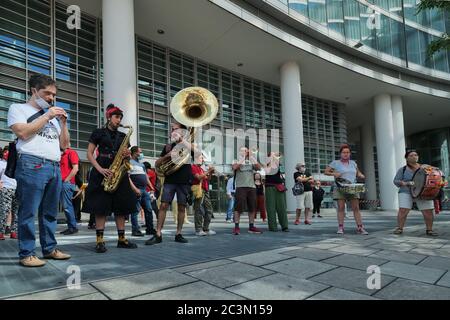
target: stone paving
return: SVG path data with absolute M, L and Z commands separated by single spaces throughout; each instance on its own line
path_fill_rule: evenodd
M 180 244 L 173 241 L 175 227 L 170 217 L 163 234 L 163 242 L 155 246 L 144 246 L 146 238 L 132 238 L 140 247 L 136 250 L 115 249 L 116 235 L 112 224 L 108 226 L 106 233 L 108 252 L 104 254 L 96 254 L 93 250 L 95 239 L 95 231 L 87 230 L 85 225 L 80 227 L 81 232 L 72 236 L 58 236 L 59 247 L 73 256 L 69 261 L 48 261 L 46 266 L 36 269 L 27 269 L 18 265 L 16 241 L 10 239 L 0 242 L 0 299 L 65 299 L 88 300 L 124 299 L 147 300 L 233 300 L 237 299 L 288 300 L 306 299 L 310 300 L 437 299 L 450 300 L 450 214 L 445 212 L 437 216 L 434 229 L 440 233 L 438 238 L 425 237 L 425 229 L 421 215 L 415 211 L 410 214 L 404 234 L 399 236 L 391 234 L 397 221 L 395 212 L 363 211 L 364 222 L 370 233 L 367 237 L 355 234 L 354 219 L 346 219 L 345 236 L 336 235 L 336 223 L 334 210 L 327 210 L 322 219 L 315 218 L 312 225 L 293 225 L 293 215 L 289 216 L 291 232 L 268 232 L 266 226 L 259 221 L 258 226 L 263 228 L 265 232 L 259 236 L 243 232 L 238 237 L 231 234 L 232 225 L 225 223 L 223 214 L 217 214 L 211 226 L 218 234 L 214 236 L 195 237 L 192 223 L 184 226 L 184 234 L 190 243 Z M 67 268 L 74 265 L 81 269 L 81 288 L 69 289 L 66 285 L 68 277 Z M 367 287 L 368 279 L 374 275 L 367 272 L 368 266 L 378 266 L 380 273 L 380 288 Z M 244 220 L 241 224 L 241 230 L 246 232 Z M 62 230 L 65 226 L 59 225 L 57 230 Z

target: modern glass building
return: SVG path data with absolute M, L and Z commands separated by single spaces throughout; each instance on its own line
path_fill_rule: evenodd
M 56 77 L 59 86 L 57 104 L 68 111 L 72 146 L 85 161 L 88 138 L 93 129 L 104 124 L 103 107 L 112 101 L 126 109 L 125 122 L 132 125 L 137 133 L 133 138 L 150 161 L 157 158 L 168 138 L 170 121 L 169 102 L 176 92 L 188 86 L 201 86 L 207 88 L 217 96 L 220 106 L 219 116 L 207 126 L 218 130 L 260 128 L 280 130 L 281 147 L 285 155 L 286 174 L 290 177 L 297 162 L 304 160 L 313 173 L 320 174 L 329 162 L 337 157 L 338 146 L 345 141 L 358 146 L 360 165 L 367 175 L 371 199 L 380 197 L 383 208 L 393 208 L 395 204 L 390 183 L 392 173 L 402 160 L 391 155 L 403 153 L 408 135 L 445 126 L 445 117 L 450 117 L 450 53 L 444 50 L 430 58 L 426 53 L 427 44 L 450 29 L 450 17 L 437 10 L 415 14 L 416 0 L 245 0 L 188 0 L 184 1 L 142 0 L 80 0 L 66 1 L 44 0 L 1 0 L 0 6 L 0 139 L 4 145 L 14 138 L 6 123 L 10 103 L 26 101 L 28 94 L 28 80 L 30 73 L 39 72 Z M 80 29 L 69 27 L 74 12 L 67 9 L 73 4 L 80 8 Z M 213 185 L 215 191 L 225 187 L 219 178 Z M 377 150 L 376 171 L 373 149 Z M 289 198 L 289 207 L 292 211 L 293 200 Z

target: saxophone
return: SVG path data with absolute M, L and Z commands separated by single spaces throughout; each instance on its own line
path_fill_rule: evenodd
M 130 140 L 130 137 L 133 131 L 132 126 L 127 126 L 119 125 L 124 128 L 128 128 L 129 130 L 121 144 L 112 163 L 108 169 L 112 171 L 112 175 L 103 179 L 102 184 L 105 192 L 111 193 L 115 192 L 118 188 L 119 184 L 124 176 L 131 168 L 131 166 L 128 158 L 124 158 L 123 155 L 124 150 L 128 149 L 128 145 Z

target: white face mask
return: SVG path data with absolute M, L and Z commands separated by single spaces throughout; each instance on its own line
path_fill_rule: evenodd
M 34 94 L 36 98 L 35 99 L 36 104 L 42 109 L 45 111 L 47 111 L 51 106 L 48 102 L 38 95 L 37 91 L 35 91 Z

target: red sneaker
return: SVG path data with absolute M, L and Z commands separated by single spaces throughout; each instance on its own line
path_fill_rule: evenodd
M 17 233 L 15 232 L 11 232 L 10 237 L 12 239 L 18 239 Z
M 248 233 L 257 234 L 262 234 L 262 231 L 259 229 L 253 226 L 254 227 L 250 227 L 249 226 Z
M 297 225 L 301 224 L 300 223 L 300 221 L 299 220 L 295 220 L 294 224 Z
M 5 238 L 3 233 L 0 233 L 0 240 L 5 240 Z
M 240 228 L 239 227 L 235 227 L 235 229 L 234 227 L 232 233 L 235 235 L 239 235 L 240 233 Z

